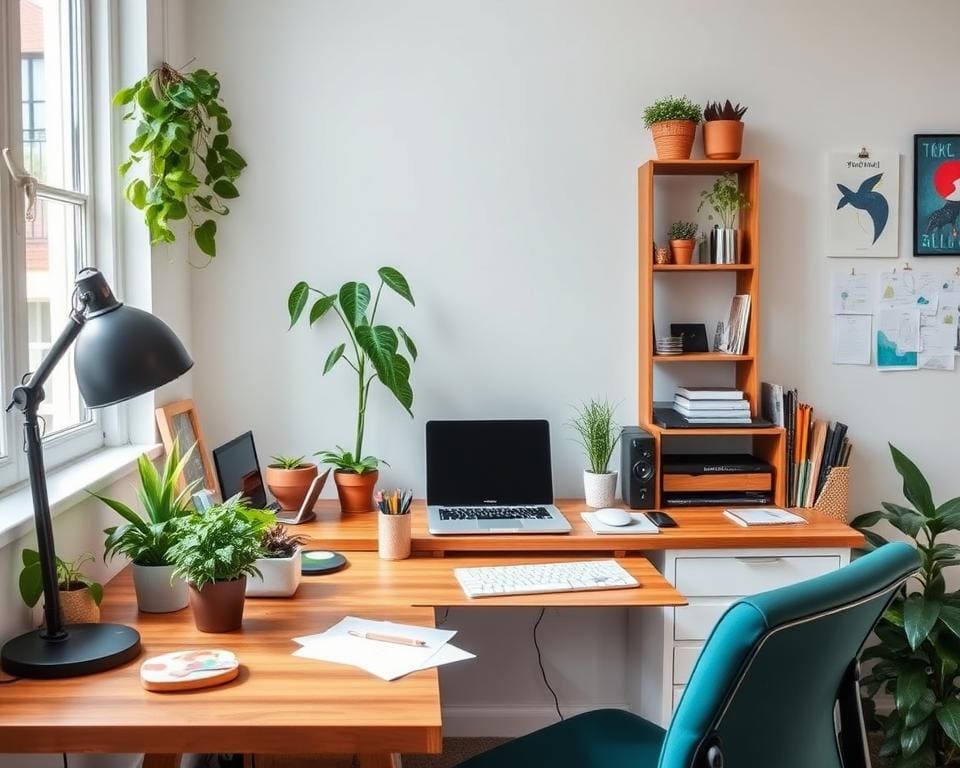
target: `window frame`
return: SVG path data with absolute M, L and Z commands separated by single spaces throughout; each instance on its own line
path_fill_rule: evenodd
M 99 163 L 113 167 L 114 156 L 94 157 L 93 96 L 102 78 L 108 90 L 112 84 L 108 58 L 104 71 L 94 70 L 94 60 L 103 65 L 103 58 L 91 51 L 95 23 L 91 0 L 72 0 L 77 13 L 69 39 L 79 41 L 77 67 L 71 88 L 76 89 L 77 116 L 73 128 L 80 140 L 72 170 L 81 192 L 39 184 L 37 198 L 57 201 L 79 206 L 78 257 L 77 269 L 92 265 L 111 273 L 116 271 L 112 261 L 114 232 L 97 233 L 97 198 L 112 206 L 111 194 L 98 195 Z M 0 273 L 0 323 L 5 329 L 0 335 L 0 407 L 6 407 L 12 390 L 29 367 L 28 306 L 26 291 L 26 233 L 23 192 L 0 166 Z M 20 27 L 19 2 L 9 2 L 0 7 L 0 58 L 9 74 L 0 85 L 0 97 L 10 117 L 0 128 L 0 146 L 10 146 L 16 158 L 22 163 L 22 115 Z M 105 445 L 105 422 L 112 434 L 124 419 L 89 410 L 90 419 L 44 438 L 45 465 L 48 469 L 73 461 Z M 0 435 L 0 494 L 25 480 L 28 474 L 26 457 L 22 450 L 22 417 L 13 409 L 0 422 L 4 435 Z M 55 340 L 66 323 L 67 318 L 51 317 L 51 337 Z M 125 436 L 111 434 L 111 444 L 126 443 Z M 109 246 L 97 252 L 98 241 Z M 97 3 L 99 13 L 105 4 Z

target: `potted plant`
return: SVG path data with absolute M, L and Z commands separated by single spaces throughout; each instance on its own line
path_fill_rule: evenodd
M 611 507 L 615 501 L 618 472 L 607 470 L 613 452 L 620 438 L 620 431 L 613 418 L 615 408 L 606 401 L 591 400 L 576 410 L 575 416 L 569 424 L 576 432 L 590 466 L 583 473 L 586 505 L 595 508 Z
M 367 284 L 360 282 L 346 282 L 336 293 L 328 294 L 301 281 L 295 285 L 288 298 L 288 307 L 291 329 L 303 314 L 312 293 L 317 296 L 309 312 L 309 322 L 311 326 L 333 310 L 339 318 L 347 336 L 347 341 L 333 348 L 326 358 L 323 370 L 324 376 L 342 360 L 353 370 L 357 381 L 357 417 L 354 450 L 349 452 L 338 445 L 335 451 L 318 452 L 321 461 L 336 468 L 334 474 L 342 511 L 346 513 L 371 511 L 374 507 L 372 495 L 378 479 L 379 458 L 363 453 L 365 421 L 371 384 L 377 380 L 394 396 L 412 417 L 413 391 L 409 382 L 411 363 L 417 359 L 417 346 L 401 326 L 396 328 L 376 323 L 381 296 L 385 286 L 398 294 L 412 305 L 415 304 L 407 279 L 393 267 L 382 267 L 377 271 L 380 281 L 371 307 L 371 290 Z M 398 350 L 401 339 L 410 360 Z
M 255 563 L 260 576 L 252 576 L 247 580 L 246 593 L 247 597 L 290 597 L 295 593 L 301 581 L 301 572 L 300 551 L 305 540 L 303 536 L 290 534 L 284 525 L 277 523 L 262 532 L 261 549 L 262 553 Z
M 738 104 L 734 106 L 729 99 L 722 106 L 720 102 L 711 102 L 706 105 L 703 115 L 703 140 L 705 156 L 710 159 L 736 159 L 741 156 L 744 125 L 741 119 L 748 109 Z
M 175 574 L 185 579 L 188 585 L 189 599 L 197 629 L 203 632 L 227 632 L 239 629 L 242 624 L 247 577 L 261 575 L 255 564 L 262 553 L 261 544 L 266 519 L 273 519 L 260 510 L 249 510 L 235 497 L 202 513 L 193 513 L 177 520 L 177 540 L 169 551 Z
M 698 227 L 696 223 L 678 220 L 671 225 L 668 232 L 674 263 L 680 265 L 691 265 L 693 252 L 696 244 L 696 238 Z
M 946 578 L 946 570 L 960 564 L 960 546 L 954 543 L 960 524 L 960 497 L 936 505 L 928 482 L 912 460 L 891 445 L 893 463 L 902 480 L 903 494 L 910 505 L 883 502 L 880 510 L 858 516 L 851 524 L 863 533 L 871 548 L 887 543 L 887 539 L 872 529 L 882 521 L 897 530 L 899 539 L 911 539 L 922 554 L 922 567 L 916 579 L 910 580 L 890 606 L 874 631 L 879 642 L 863 652 L 861 660 L 869 671 L 861 679 L 867 728 L 883 734 L 880 756 L 891 760 L 894 766 L 954 766 L 960 752 L 960 591 L 947 591 L 946 583 L 956 584 L 955 578 Z M 873 699 L 880 696 L 892 703 L 892 711 L 885 715 L 877 715 Z
M 684 160 L 690 158 L 696 132 L 696 127 L 701 119 L 701 108 L 685 96 L 679 97 L 668 96 L 653 103 L 645 109 L 643 118 L 645 125 L 652 132 L 658 160 Z
M 724 173 L 716 178 L 710 189 L 701 191 L 698 212 L 707 204 L 713 210 L 707 217 L 711 221 L 719 220 L 710 231 L 708 239 L 709 246 L 708 263 L 721 264 L 732 264 L 738 262 L 737 231 L 735 225 L 739 211 L 749 208 L 750 202 L 745 193 L 740 190 L 737 178 L 733 173 Z
M 185 581 L 175 575 L 169 553 L 176 536 L 176 520 L 190 514 L 189 500 L 197 482 L 191 483 L 178 493 L 176 488 L 193 451 L 193 446 L 181 457 L 178 441 L 174 441 L 161 473 L 146 454 L 141 455 L 137 462 L 140 486 L 137 491 L 137 497 L 145 513 L 145 518 L 122 502 L 95 493 L 91 494 L 108 506 L 125 520 L 125 524 L 105 529 L 106 537 L 104 559 L 121 553 L 132 562 L 133 577 L 138 607 L 141 612 L 163 613 L 181 610 L 188 605 L 188 594 Z
M 309 462 L 304 462 L 304 456 L 296 457 L 278 455 L 272 457 L 272 462 L 266 467 L 265 481 L 269 489 L 283 510 L 299 510 L 308 494 L 311 485 L 318 473 L 317 464 Z
M 94 560 L 93 554 L 87 553 L 69 562 L 56 557 L 56 567 L 61 611 L 64 623 L 68 624 L 91 623 L 99 622 L 100 616 L 99 606 L 103 596 L 103 586 L 82 574 L 81 567 Z M 35 606 L 43 593 L 41 569 L 38 551 L 26 548 L 22 553 L 23 566 L 19 578 L 19 587 L 22 599 L 30 607 Z

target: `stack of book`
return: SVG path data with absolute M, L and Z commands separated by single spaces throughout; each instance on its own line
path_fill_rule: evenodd
M 748 424 L 752 422 L 749 403 L 744 397 L 743 392 L 732 388 L 700 387 L 678 387 L 674 400 L 673 409 L 691 424 Z
M 725 329 L 723 341 L 718 351 L 730 354 L 739 355 L 744 353 L 750 311 L 751 299 L 749 294 L 738 294 L 733 297 L 727 328 Z

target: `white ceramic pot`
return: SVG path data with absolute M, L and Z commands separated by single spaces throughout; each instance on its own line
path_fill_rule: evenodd
M 380 559 L 393 560 L 407 559 L 410 555 L 411 551 L 411 514 L 393 515 L 378 513 L 378 551 Z
M 299 547 L 292 556 L 287 558 L 260 558 L 254 563 L 261 574 L 261 578 L 251 574 L 247 579 L 246 592 L 247 597 L 292 597 L 297 590 L 301 581 L 301 551 Z
M 596 473 L 584 470 L 584 479 L 585 501 L 588 506 L 599 509 L 612 506 L 615 502 L 618 472 Z
M 139 610 L 148 613 L 165 613 L 178 611 L 188 606 L 189 598 L 186 582 L 182 578 L 173 576 L 173 565 L 157 566 L 144 566 L 133 564 L 133 573 L 136 596 Z

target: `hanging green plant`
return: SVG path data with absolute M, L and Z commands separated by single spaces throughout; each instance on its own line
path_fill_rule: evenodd
M 228 132 L 232 124 L 227 111 L 219 99 L 220 83 L 216 75 L 202 68 L 183 73 L 165 63 L 134 84 L 117 92 L 113 101 L 116 106 L 130 106 L 123 119 L 137 122 L 136 136 L 129 145 L 130 156 L 118 167 L 122 177 L 144 158 L 148 158 L 146 178 L 134 178 L 125 189 L 126 199 L 143 212 L 152 243 L 172 243 L 177 238 L 169 222 L 186 219 L 199 249 L 212 259 L 216 254 L 217 216 L 226 216 L 230 209 L 222 202 L 239 196 L 235 183 L 247 163 L 230 145 Z

